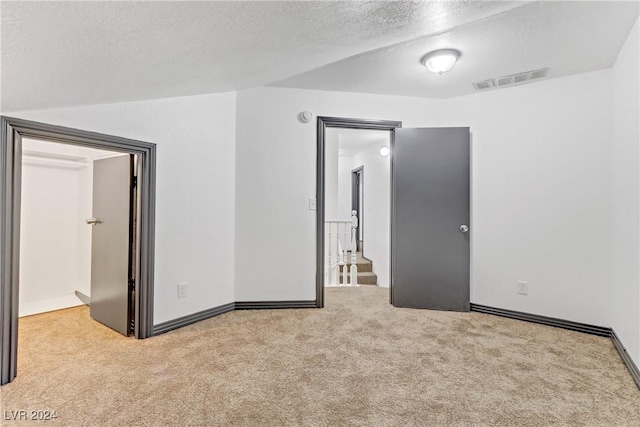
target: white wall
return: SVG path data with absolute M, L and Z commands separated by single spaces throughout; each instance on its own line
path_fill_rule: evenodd
M 355 164 L 353 153 L 347 154 L 340 154 L 338 161 L 338 218 L 336 219 L 347 219 L 351 217 L 350 213 L 352 209 L 352 172 L 358 165 Z M 330 127 L 328 130 L 332 130 Z
M 639 25 L 637 20 L 613 67 L 612 80 L 613 101 L 612 106 L 612 270 L 612 319 L 611 324 L 636 364 L 640 365 L 640 198 L 640 172 L 639 85 Z
M 325 220 L 338 220 L 346 218 L 343 213 L 339 209 L 339 168 L 340 164 L 339 159 L 339 131 L 335 128 L 331 128 L 327 130 L 325 140 Z
M 78 203 L 80 227 L 77 238 L 77 247 L 76 258 L 78 263 L 77 276 L 78 290 L 88 296 L 91 296 L 91 255 L 92 233 L 92 227 L 85 223 L 87 218 L 92 218 L 93 174 L 93 158 L 86 166 L 79 171 L 80 173 L 78 189 L 79 198 Z
M 153 142 L 158 145 L 157 172 L 155 296 L 154 323 L 159 323 L 234 301 L 234 233 L 235 93 L 219 94 L 36 111 L 9 113 L 5 115 Z M 177 299 L 177 283 L 188 282 L 187 298 Z
M 85 223 L 85 219 L 91 217 L 92 203 L 93 159 L 113 154 L 112 152 L 25 138 L 23 142 L 21 228 L 21 253 L 20 314 L 23 316 L 80 305 L 80 301 L 75 295 L 76 290 L 90 296 L 91 267 L 91 227 Z
M 332 116 L 395 120 L 402 120 L 405 126 L 436 126 L 439 122 L 439 101 L 417 98 L 276 88 L 268 87 L 239 92 L 237 103 L 236 177 L 236 299 L 244 301 L 315 300 L 315 243 L 316 212 L 308 209 L 308 199 L 316 195 L 316 121 L 304 124 L 296 119 L 300 111 L 309 110 L 316 116 Z M 245 266 L 243 260 L 250 264 L 250 269 Z
M 471 237 L 472 271 L 471 302 L 604 326 L 610 325 L 610 217 L 611 153 L 610 140 L 611 118 L 611 70 L 603 70 L 446 100 L 443 106 L 448 118 L 440 122 L 440 126 L 470 126 L 472 134 L 472 196 Z M 529 282 L 529 295 L 517 295 L 516 282 L 520 280 Z
M 303 124 L 295 119 L 300 110 L 309 110 L 318 115 L 403 120 L 403 127 L 470 126 L 472 133 L 472 302 L 605 326 L 610 324 L 610 197 L 611 175 L 610 157 L 611 101 L 610 69 L 442 101 L 424 99 L 273 88 L 260 88 L 239 93 L 237 110 L 236 231 L 236 255 L 253 261 L 253 269 L 236 269 L 237 300 L 305 300 L 315 298 L 315 212 L 307 210 L 307 199 L 315 195 L 315 123 Z M 297 261 L 283 274 L 281 254 L 272 247 L 296 247 Z M 516 288 L 518 279 L 530 282 L 528 296 L 517 295 Z M 279 231 L 288 226 L 290 231 L 284 235 Z
M 36 164 L 24 162 L 22 170 L 21 236 L 20 259 L 20 316 L 29 315 L 44 311 L 54 310 L 80 304 L 72 293 L 84 284 L 78 282 L 78 261 L 75 255 L 78 251 L 80 226 L 79 197 L 80 169 L 71 169 L 44 163 Z

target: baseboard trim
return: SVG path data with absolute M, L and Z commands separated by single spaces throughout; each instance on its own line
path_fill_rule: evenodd
M 308 308 L 317 308 L 316 300 L 306 301 L 251 301 L 230 303 L 195 313 L 175 319 L 158 324 L 153 326 L 153 331 L 152 335 L 159 335 L 167 332 L 176 329 L 232 311 L 237 310 L 268 309 Z
M 90 306 L 90 297 L 84 294 L 79 291 L 75 291 L 75 294 L 82 303 L 88 306 Z
M 638 367 L 631 358 L 626 349 L 613 329 L 611 329 L 611 338 L 615 347 L 637 386 L 640 390 L 640 371 Z
M 561 319 L 521 312 L 481 305 L 471 303 L 471 311 L 500 316 L 528 322 L 541 324 L 604 337 L 608 337 L 612 340 L 613 344 L 634 381 L 639 390 L 640 388 L 640 371 L 637 366 L 631 358 L 626 349 L 615 332 L 612 328 L 603 327 L 581 323 Z
M 611 328 L 602 327 L 555 318 L 522 312 L 492 307 L 471 303 L 471 311 L 500 316 L 544 325 L 557 327 L 574 331 L 581 332 L 606 337 L 611 337 Z
M 297 308 L 317 308 L 317 304 L 315 300 L 299 300 L 297 301 L 241 301 L 235 303 L 235 309 L 238 310 L 267 309 L 274 309 Z
M 171 320 L 153 326 L 153 334 L 154 336 L 204 320 L 229 312 L 233 311 L 235 307 L 235 303 L 234 302 L 216 307 Z

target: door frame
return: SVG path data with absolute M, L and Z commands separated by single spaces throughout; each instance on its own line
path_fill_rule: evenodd
M 0 307 L 0 385 L 11 382 L 17 374 L 18 324 L 19 312 L 19 276 L 22 140 L 25 137 L 137 155 L 139 160 L 138 193 L 137 255 L 138 267 L 136 271 L 135 322 L 134 336 L 139 340 L 153 336 L 153 315 L 155 228 L 156 164 L 156 145 L 152 143 L 9 117 L 0 116 Z
M 364 164 L 351 171 L 352 185 L 351 184 L 352 192 L 351 191 L 352 202 L 351 209 L 358 211 L 358 227 L 356 230 L 356 247 L 361 252 L 363 257 L 364 257 L 363 247 L 360 247 L 361 236 L 364 220 L 364 209 L 360 210 L 360 204 L 364 207 Z M 356 175 L 360 178 L 359 182 L 356 182 Z M 362 189 L 362 193 L 360 193 L 360 184 Z
M 402 121 L 396 121 L 318 116 L 317 120 L 316 195 L 316 307 L 320 308 L 324 307 L 324 252 L 325 248 L 324 241 L 325 225 L 325 171 L 326 163 L 325 146 L 326 128 L 344 128 L 360 130 L 381 130 L 390 131 L 390 145 L 391 155 L 393 157 L 395 129 L 402 127 Z M 393 302 L 393 267 L 390 259 L 390 302 Z M 393 182 L 393 162 L 391 162 L 391 178 Z

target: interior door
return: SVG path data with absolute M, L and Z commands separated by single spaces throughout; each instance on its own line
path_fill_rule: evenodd
M 465 311 L 470 310 L 470 248 L 469 235 L 470 203 L 470 139 L 469 128 L 396 128 L 392 158 L 392 278 L 391 301 L 394 306 L 416 308 Z
M 90 313 L 92 318 L 125 335 L 130 335 L 132 314 L 130 304 L 133 290 L 132 273 L 133 220 L 134 174 L 133 155 L 124 155 L 94 161 L 93 170 L 93 218 L 86 221 L 92 225 L 91 282 L 91 292 Z

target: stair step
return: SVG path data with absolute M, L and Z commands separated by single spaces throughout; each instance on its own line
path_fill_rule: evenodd
M 358 284 L 375 285 L 377 284 L 377 275 L 372 272 L 372 262 L 367 259 L 362 257 L 360 252 L 357 252 L 356 264 L 358 272 L 357 279 Z M 345 255 L 345 260 L 347 267 L 347 273 L 348 281 L 350 282 L 351 251 L 347 251 Z M 340 282 L 342 279 L 343 270 L 339 270 Z
M 359 251 L 357 254 L 356 263 L 359 272 L 372 272 L 372 261 L 362 257 Z M 351 252 L 347 251 L 345 255 L 345 262 L 347 265 L 351 265 Z
M 357 284 L 376 285 L 377 283 L 377 276 L 375 273 L 371 272 L 361 272 L 359 271 L 357 275 Z M 347 280 L 349 284 L 350 282 L 351 274 L 347 274 Z M 341 276 L 340 279 L 341 281 Z
M 362 272 L 372 272 L 372 263 L 370 262 L 357 262 L 356 265 L 359 273 Z M 347 261 L 348 270 L 350 270 L 351 263 Z

